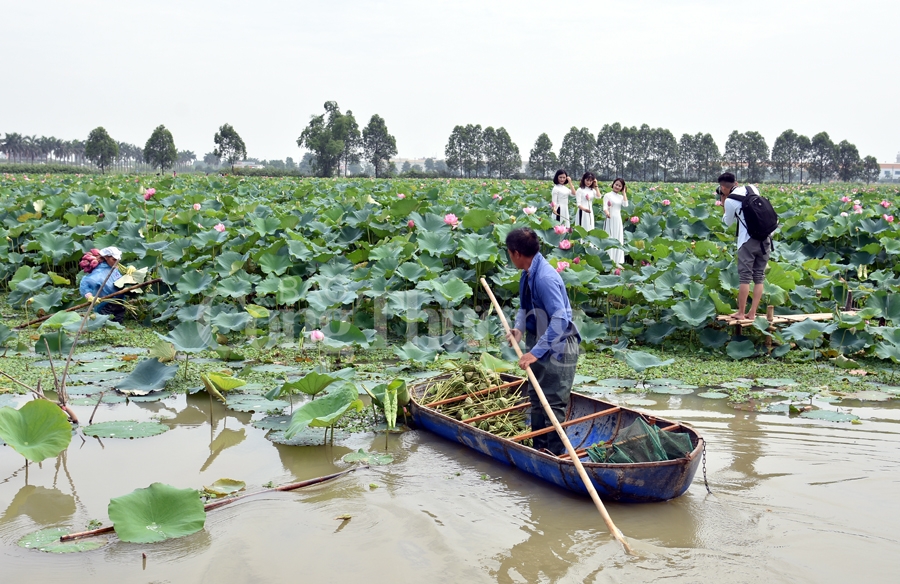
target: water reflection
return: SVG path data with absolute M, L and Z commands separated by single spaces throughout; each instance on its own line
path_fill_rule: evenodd
M 21 516 L 26 516 L 39 525 L 52 525 L 64 523 L 74 515 L 76 510 L 76 501 L 74 495 L 62 493 L 59 489 L 32 485 L 24 485 L 16 494 L 0 518 L 0 524 L 9 522 Z

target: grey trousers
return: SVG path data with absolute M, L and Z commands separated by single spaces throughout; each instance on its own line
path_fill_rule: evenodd
M 563 353 L 554 355 L 549 353 L 531 365 L 531 369 L 545 396 L 557 420 L 561 423 L 565 420 L 579 354 L 579 343 L 575 337 L 567 339 Z M 529 381 L 527 385 L 528 396 L 531 403 L 531 431 L 539 430 L 551 425 L 546 415 L 535 390 Z M 538 449 L 545 448 L 558 455 L 565 452 L 565 448 L 557 433 L 553 431 L 533 438 L 533 448 Z M 536 335 L 528 331 L 526 335 L 526 345 L 530 351 L 537 341 Z

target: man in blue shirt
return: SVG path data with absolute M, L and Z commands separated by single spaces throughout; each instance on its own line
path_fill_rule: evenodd
M 530 367 L 558 421 L 562 423 L 565 419 L 579 353 L 580 335 L 572 319 L 572 311 L 562 278 L 540 253 L 540 244 L 536 233 L 531 228 L 518 228 L 507 234 L 506 243 L 509 259 L 517 269 L 523 270 L 520 282 L 520 308 L 515 319 L 515 327 L 507 338 L 512 343 L 520 343 L 524 335 L 528 351 L 519 361 L 519 367 L 526 369 Z M 528 393 L 531 404 L 531 431 L 542 429 L 550 424 L 534 389 L 529 382 Z M 566 451 L 556 431 L 535 437 L 532 444 L 535 449 L 546 449 L 557 455 Z

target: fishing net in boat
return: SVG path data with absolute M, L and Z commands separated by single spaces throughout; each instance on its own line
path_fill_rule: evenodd
M 640 417 L 614 437 L 611 443 L 599 443 L 588 448 L 587 453 L 592 462 L 603 463 L 630 463 L 664 461 L 685 457 L 692 449 L 692 443 L 689 435 L 685 433 L 671 432 L 660 432 L 658 427 L 654 425 L 649 425 Z

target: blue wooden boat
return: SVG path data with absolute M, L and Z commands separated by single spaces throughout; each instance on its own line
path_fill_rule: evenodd
M 682 424 L 656 417 L 592 397 L 572 392 L 564 428 L 599 496 L 606 500 L 632 503 L 665 501 L 680 496 L 688 489 L 701 462 L 704 440 L 695 430 Z M 472 425 L 486 416 L 461 421 L 435 410 L 437 402 L 430 404 L 422 403 L 423 397 L 433 384 L 448 377 L 444 375 L 410 386 L 410 407 L 413 421 L 416 426 L 462 444 L 504 463 L 574 492 L 588 493 L 568 455 L 555 456 L 519 443 L 535 434 L 531 432 L 508 439 L 497 436 Z M 617 464 L 592 462 L 585 452 L 586 447 L 610 440 L 621 430 L 628 426 L 640 416 L 650 425 L 656 425 L 660 431 L 687 433 L 694 448 L 685 458 L 655 462 Z M 503 374 L 503 382 L 516 386 L 525 380 L 519 377 Z M 507 409 L 527 409 L 526 401 Z

